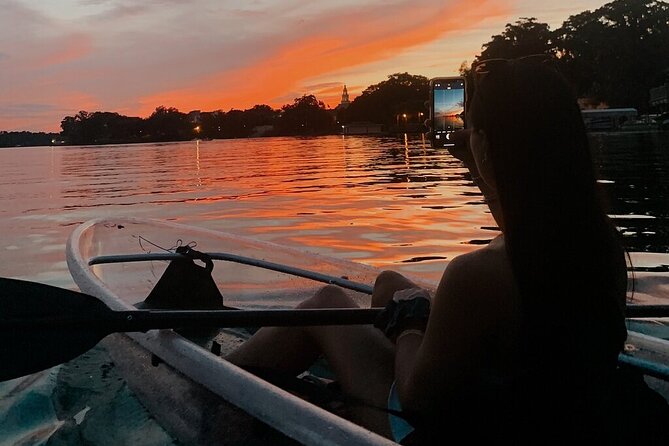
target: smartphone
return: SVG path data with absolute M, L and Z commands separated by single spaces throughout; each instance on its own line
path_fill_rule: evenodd
M 466 96 L 465 81 L 464 77 L 441 77 L 430 80 L 431 103 L 430 112 L 431 116 L 432 138 L 433 145 L 437 147 L 446 147 L 455 145 L 451 139 L 451 134 L 456 131 L 461 130 L 465 128 L 465 110 Z

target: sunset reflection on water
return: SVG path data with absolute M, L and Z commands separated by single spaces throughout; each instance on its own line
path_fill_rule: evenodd
M 0 148 L 0 231 L 2 235 L 0 276 L 26 279 L 76 289 L 65 264 L 65 240 L 77 225 L 92 218 L 130 216 L 171 220 L 200 227 L 244 235 L 415 275 L 436 283 L 449 259 L 477 248 L 499 234 L 480 193 L 461 164 L 442 149 L 433 149 L 420 138 L 329 137 L 317 138 L 277 138 L 85 147 Z M 597 172 L 627 247 L 634 251 L 668 252 L 669 136 L 637 135 L 595 135 L 592 139 Z M 86 429 L 92 425 L 121 426 L 123 434 L 136 432 L 128 426 L 151 418 L 131 395 L 104 351 L 98 349 L 51 372 L 29 378 L 19 392 L 11 385 L 0 386 L 0 398 L 6 407 L 19 407 L 25 414 L 25 425 L 9 426 L 10 434 L 51 435 L 43 426 L 61 426 L 50 400 L 42 398 L 46 388 L 62 401 L 84 401 L 91 410 L 91 421 L 73 429 Z M 635 252 L 635 302 L 666 304 L 669 298 L 669 255 Z M 43 405 L 28 404 L 36 390 Z M 154 425 L 155 438 L 169 438 Z M 146 439 L 149 431 L 143 424 L 141 435 Z
M 64 262 L 64 244 L 74 225 L 91 218 L 122 215 L 165 219 L 217 230 L 241 234 L 437 280 L 448 259 L 477 247 L 497 234 L 486 206 L 462 165 L 443 150 L 432 149 L 423 139 L 410 139 L 331 136 L 319 138 L 274 138 L 112 146 L 0 149 L 0 199 L 3 203 L 1 228 L 17 262 L 3 265 L 2 275 L 42 280 L 48 283 L 72 286 Z
M 487 243 L 499 233 L 479 192 L 460 162 L 443 149 L 434 149 L 421 137 L 350 137 L 333 136 L 314 138 L 268 138 L 129 145 L 0 149 L 0 230 L 3 236 L 3 259 L 0 275 L 40 281 L 61 286 L 74 287 L 64 260 L 66 238 L 76 225 L 91 218 L 114 216 L 135 216 L 169 220 L 244 235 L 398 271 L 437 281 L 448 260 Z M 669 244 L 666 221 L 669 216 L 669 205 L 664 198 L 669 190 L 669 162 L 666 138 L 652 135 L 594 135 L 592 141 L 598 175 L 627 246 L 633 251 L 668 252 Z

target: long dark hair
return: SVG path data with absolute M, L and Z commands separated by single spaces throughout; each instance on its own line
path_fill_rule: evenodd
M 586 132 L 576 100 L 564 78 L 549 64 L 517 60 L 497 65 L 477 84 L 471 101 L 469 115 L 473 128 L 485 132 L 489 145 L 489 155 L 496 182 L 504 226 L 505 244 L 519 290 L 528 350 L 536 358 L 546 359 L 551 355 L 556 356 L 555 348 L 581 355 L 574 359 L 598 366 L 614 364 L 626 337 L 624 314 L 626 283 L 625 256 L 614 227 L 607 216 L 598 197 L 597 186 Z

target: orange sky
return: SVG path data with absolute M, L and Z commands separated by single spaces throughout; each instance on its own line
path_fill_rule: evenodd
M 269 100 L 270 105 L 279 106 L 291 98 L 276 100 L 289 91 L 294 91 L 302 81 L 350 67 L 363 65 L 371 60 L 376 61 L 392 58 L 396 53 L 433 41 L 444 34 L 445 29 L 456 30 L 462 23 L 477 24 L 487 17 L 499 15 L 506 11 L 500 2 L 494 3 L 488 0 L 456 0 L 442 3 L 435 9 L 425 8 L 417 9 L 412 1 L 394 6 L 392 15 L 381 16 L 380 11 L 386 6 L 377 6 L 370 8 L 378 11 L 365 11 L 361 14 L 348 12 L 336 22 L 346 23 L 348 32 L 344 32 L 330 21 L 328 17 L 323 17 L 324 23 L 315 26 L 315 32 L 277 48 L 272 54 L 236 71 L 218 73 L 201 80 L 197 86 L 164 92 L 141 98 L 145 113 L 150 113 L 155 103 L 168 103 L 179 108 L 187 108 L 189 104 L 199 104 L 205 110 L 215 109 L 221 103 L 244 108 Z M 313 92 L 321 99 L 333 106 L 337 104 L 341 96 L 341 85 L 331 86 L 327 84 Z M 405 71 L 410 68 L 398 67 L 398 71 Z M 350 90 L 360 89 L 359 85 Z M 403 20 L 396 23 L 399 16 Z
M 174 106 L 182 111 L 248 108 L 263 102 L 277 108 L 304 94 L 314 94 L 333 108 L 339 101 L 343 84 L 347 84 L 352 98 L 369 85 L 384 80 L 389 73 L 406 72 L 432 77 L 455 74 L 462 60 L 471 61 L 491 35 L 501 32 L 506 23 L 531 15 L 556 27 L 570 15 L 600 6 L 603 2 L 588 0 L 565 0 L 558 6 L 547 0 L 378 0 L 358 1 L 260 0 L 234 7 L 215 0 L 176 1 L 172 0 L 64 0 L 54 1 L 4 0 L 0 26 L 0 130 L 58 131 L 62 117 L 81 111 L 115 111 L 126 115 L 147 116 L 159 105 Z

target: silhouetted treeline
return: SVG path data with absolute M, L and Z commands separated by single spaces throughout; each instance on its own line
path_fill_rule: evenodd
M 521 18 L 513 24 L 507 24 L 505 30 L 483 46 L 483 50 L 478 60 L 494 58 L 513 58 L 540 53 L 555 54 L 559 69 L 573 85 L 578 96 L 596 102 L 602 102 L 612 107 L 633 107 L 643 112 L 649 110 L 649 90 L 666 82 L 669 68 L 669 3 L 651 0 L 615 0 L 593 11 L 586 11 L 569 17 L 558 29 L 551 31 L 547 24 L 539 22 L 534 18 Z
M 534 18 L 521 18 L 513 24 L 507 24 L 502 33 L 492 36 L 490 41 L 482 45 L 482 52 L 475 60 L 499 58 L 511 59 L 541 53 L 554 55 L 557 67 L 573 86 L 577 96 L 594 104 L 602 103 L 612 107 L 635 107 L 641 112 L 649 111 L 649 89 L 669 82 L 669 3 L 649 0 L 615 0 L 593 11 L 586 11 L 570 17 L 557 29 L 552 32 L 548 24 L 539 22 Z M 338 115 L 340 122 L 369 121 L 383 124 L 388 128 L 405 129 L 413 124 L 418 125 L 429 112 L 423 104 L 429 99 L 429 81 L 425 77 L 400 73 L 389 76 L 387 80 L 369 87 L 344 111 Z M 464 61 L 459 72 L 467 76 L 469 64 Z
M 147 118 L 130 117 L 110 112 L 91 112 L 81 111 L 74 116 L 67 116 L 61 122 L 61 136 L 66 143 L 76 145 L 190 140 L 195 138 L 210 139 L 278 135 L 316 135 L 332 133 L 334 129 L 334 115 L 319 101 L 312 95 L 305 95 L 284 106 L 278 111 L 266 105 L 258 105 L 246 110 L 238 110 L 205 112 L 195 111 L 184 113 L 175 108 L 160 106 Z
M 56 142 L 60 139 L 60 135 L 58 133 L 30 132 L 25 131 L 15 132 L 10 132 L 0 131 L 0 147 L 16 147 L 20 146 L 24 147 L 35 146 L 41 146 L 50 145 Z
M 314 135 L 331 133 L 335 130 L 334 119 L 334 114 L 329 112 L 326 108 L 324 103 L 320 101 L 313 95 L 307 95 L 295 99 L 293 104 L 284 105 L 276 119 L 277 133 L 284 135 Z
M 207 134 L 216 131 L 219 136 L 223 136 L 222 128 L 230 127 L 220 112 L 203 113 L 193 112 L 188 114 L 180 112 L 177 108 L 160 106 L 148 118 L 130 117 L 110 112 L 91 112 L 81 111 L 74 116 L 67 116 L 61 121 L 62 137 L 68 144 L 96 144 L 169 141 L 189 140 L 199 136 L 206 137 L 201 130 L 205 128 L 199 121 L 207 121 Z

